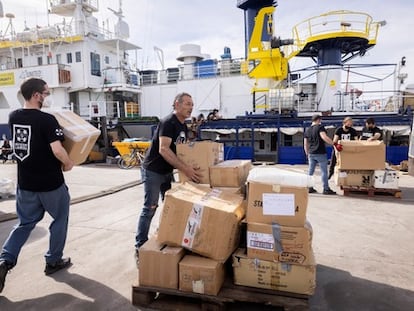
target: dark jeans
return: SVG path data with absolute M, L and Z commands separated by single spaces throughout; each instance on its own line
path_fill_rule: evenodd
M 164 200 L 165 192 L 171 188 L 171 183 L 173 179 L 173 173 L 159 174 L 148 170 L 142 169 L 142 176 L 144 184 L 144 189 L 145 195 L 144 202 L 144 206 L 138 220 L 135 247 L 138 248 L 144 244 L 148 239 L 148 235 L 152 219 L 156 212 L 158 205 L 160 194 L 162 200 Z
M 330 179 L 334 174 L 334 169 L 336 165 L 337 161 L 336 154 L 334 150 L 332 152 L 330 164 L 329 168 L 329 172 L 328 179 Z

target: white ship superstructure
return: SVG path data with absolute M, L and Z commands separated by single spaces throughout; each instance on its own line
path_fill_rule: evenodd
M 12 13 L 5 13 L 4 18 L 8 19 L 8 26 L 0 34 L 0 124 L 7 123 L 8 113 L 23 104 L 23 99 L 18 93 L 19 86 L 23 80 L 29 77 L 38 77 L 44 79 L 50 87 L 51 95 L 48 100 L 49 109 L 70 109 L 87 119 L 104 116 L 115 121 L 125 113 L 138 113 L 138 97 L 139 91 L 137 69 L 130 65 L 131 58 L 136 58 L 136 51 L 141 48 L 128 41 L 129 33 L 129 28 L 127 23 L 122 20 L 121 0 L 118 11 L 113 11 L 118 18 L 115 28 L 111 32 L 106 25 L 100 26 L 94 13 L 98 12 L 99 6 L 98 0 L 50 0 L 49 5 L 49 13 L 61 17 L 61 23 L 51 25 L 28 27 L 21 31 L 15 29 L 13 23 L 15 17 Z

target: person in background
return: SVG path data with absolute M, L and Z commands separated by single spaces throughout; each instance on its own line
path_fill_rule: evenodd
M 361 133 L 360 140 L 365 140 L 370 141 L 381 140 L 382 138 L 382 133 L 381 129 L 376 126 L 374 118 L 367 118 L 365 122 L 365 126 L 363 128 Z
M 308 175 L 313 176 L 315 169 L 317 164 L 319 164 L 321 172 L 321 177 L 323 185 L 323 194 L 328 195 L 333 195 L 337 193 L 330 189 L 328 181 L 328 162 L 326 148 L 325 143 L 329 144 L 334 146 L 334 143 L 327 135 L 326 129 L 324 127 L 321 123 L 322 119 L 320 115 L 314 115 L 312 118 L 312 123 L 310 127 L 306 131 L 304 137 L 304 150 L 307 157 L 308 157 L 309 167 Z M 318 192 L 312 187 L 309 188 L 309 193 L 313 193 Z
M 358 137 L 357 132 L 353 127 L 353 121 L 351 117 L 345 117 L 342 123 L 342 126 L 337 128 L 334 133 L 333 142 L 337 144 L 339 141 L 350 140 L 354 140 Z M 334 172 L 334 168 L 337 162 L 336 154 L 333 149 L 330 163 L 329 170 L 329 174 L 328 179 L 329 179 L 333 176 Z
M 1 148 L 0 159 L 2 159 L 4 164 L 8 159 L 9 155 L 12 153 L 12 149 L 10 143 L 5 134 L 3 134 L 2 137 L 3 143 Z
M 9 114 L 9 124 L 12 135 L 13 149 L 17 162 L 16 212 L 18 216 L 18 223 L 13 229 L 4 244 L 0 256 L 0 293 L 3 289 L 7 272 L 16 265 L 20 251 L 37 223 L 43 219 L 45 212 L 49 214 L 53 220 L 49 228 L 50 233 L 49 248 L 45 255 L 46 266 L 44 272 L 49 275 L 67 267 L 71 264 L 70 258 L 62 258 L 66 240 L 69 214 L 70 196 L 64 178 L 63 171 L 70 171 L 74 164 L 62 146 L 63 132 L 54 116 L 41 111 L 44 100 L 50 94 L 48 86 L 44 80 L 32 78 L 22 83 L 20 90 L 25 102 L 23 109 L 18 109 Z
M 135 255 L 138 263 L 139 255 L 139 249 L 148 239 L 148 235 L 152 219 L 157 209 L 160 195 L 162 200 L 164 200 L 165 192 L 170 189 L 173 178 L 173 169 L 176 168 L 183 172 L 192 181 L 198 183 L 202 176 L 199 171 L 186 163 L 182 162 L 176 155 L 176 145 L 187 141 L 188 137 L 188 128 L 184 121 L 192 115 L 193 103 L 191 95 L 187 93 L 180 93 L 175 97 L 173 105 L 174 111 L 166 117 L 160 121 L 153 137 L 152 142 L 148 150 L 142 166 L 142 180 L 144 184 L 144 190 L 145 194 L 144 201 L 144 205 L 138 221 L 135 243 Z

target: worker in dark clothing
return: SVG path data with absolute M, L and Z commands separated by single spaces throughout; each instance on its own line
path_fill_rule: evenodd
M 358 137 L 357 132 L 352 126 L 353 126 L 353 121 L 351 117 L 345 117 L 342 123 L 343 123 L 341 127 L 338 127 L 335 131 L 334 135 L 333 140 L 334 143 L 338 143 L 340 141 L 350 140 L 354 140 Z M 334 168 L 337 162 L 337 160 L 335 150 L 332 151 L 330 166 L 329 167 L 329 174 L 328 179 L 329 179 L 333 176 L 334 172 Z
M 188 129 L 185 120 L 190 117 L 193 109 L 193 101 L 191 95 L 187 93 L 180 93 L 175 97 L 173 105 L 174 111 L 163 119 L 160 122 L 154 134 L 152 142 L 144 160 L 142 168 L 142 177 L 144 184 L 144 189 L 145 195 L 144 206 L 138 219 L 137 229 L 135 241 L 135 252 L 136 260 L 139 261 L 139 249 L 148 239 L 148 235 L 152 219 L 156 212 L 158 205 L 160 196 L 163 201 L 165 192 L 171 188 L 171 184 L 173 180 L 173 169 L 176 168 L 183 172 L 192 181 L 198 183 L 203 176 L 198 169 L 191 166 L 179 159 L 176 154 L 176 144 L 186 143 L 188 136 Z
M 365 127 L 362 130 L 360 140 L 365 140 L 370 141 L 381 140 L 382 138 L 382 133 L 381 129 L 376 126 L 374 118 L 367 118 L 365 123 Z
M 309 170 L 308 172 L 309 176 L 313 176 L 316 166 L 319 163 L 323 185 L 323 194 L 328 195 L 336 194 L 336 192 L 330 189 L 328 181 L 328 162 L 326 148 L 325 143 L 330 145 L 334 145 L 334 142 L 327 135 L 326 129 L 324 127 L 321 123 L 322 120 L 320 115 L 314 115 L 312 118 L 312 123 L 310 127 L 306 130 L 304 137 L 304 150 L 309 162 Z M 309 188 L 309 193 L 313 193 L 318 192 L 312 187 Z

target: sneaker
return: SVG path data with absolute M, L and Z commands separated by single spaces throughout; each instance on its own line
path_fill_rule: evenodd
M 71 265 L 71 261 L 70 257 L 66 258 L 63 258 L 54 264 L 51 264 L 47 263 L 44 271 L 45 275 L 50 275 L 62 269 L 64 269 L 70 266 Z
M 312 187 L 309 187 L 308 189 L 308 193 L 315 193 L 318 191 Z
M 326 189 L 328 190 L 324 190 L 323 193 L 325 195 L 334 195 L 338 194 L 334 191 L 330 189 Z
M 11 265 L 6 262 L 5 260 L 1 260 L 3 261 L 0 261 L 0 293 L 1 293 L 4 287 L 6 276 L 8 272 L 11 268 Z

